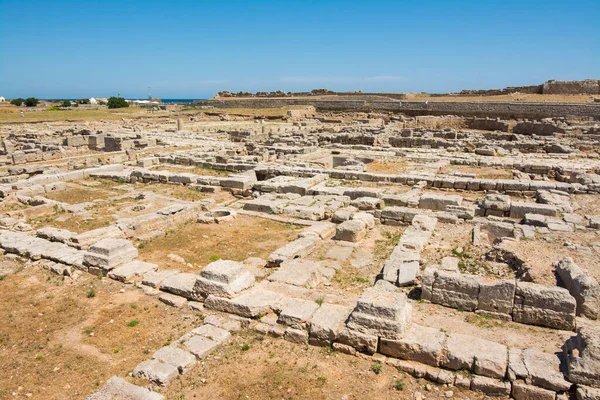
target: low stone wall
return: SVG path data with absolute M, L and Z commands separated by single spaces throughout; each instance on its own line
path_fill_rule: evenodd
M 196 102 L 195 106 L 212 106 L 220 108 L 276 108 L 299 105 L 312 105 L 319 111 L 358 111 L 362 112 L 383 111 L 398 112 L 413 116 L 424 115 L 453 115 L 466 116 L 520 118 L 537 118 L 573 116 L 580 117 L 592 117 L 600 120 L 600 104 L 551 103 L 497 102 L 430 102 L 426 105 L 423 101 L 404 101 L 400 102 L 386 101 L 346 101 L 307 99 L 262 99 L 216 100 L 211 100 Z
M 510 320 L 525 324 L 545 326 L 550 328 L 571 330 L 575 329 L 576 301 L 565 288 L 549 287 L 533 283 L 512 280 L 496 281 L 485 281 L 480 276 L 463 274 L 451 271 L 439 270 L 434 267 L 429 267 L 423 272 L 422 299 L 446 306 L 469 311 L 479 311 L 501 319 Z

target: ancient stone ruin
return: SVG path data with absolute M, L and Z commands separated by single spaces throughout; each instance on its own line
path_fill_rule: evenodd
M 483 116 L 422 116 L 393 111 L 322 110 L 318 106 L 287 111 L 272 119 L 233 116 L 221 111 L 217 117 L 202 109 L 122 121 L 3 124 L 0 235 L 4 284 L 25 271 L 48 270 L 48 289 L 55 273 L 64 282 L 90 282 L 89 297 L 102 298 L 97 282 L 113 281 L 121 290 L 146 296 L 156 305 L 194 321 L 189 330 L 159 344 L 155 341 L 135 353 L 136 366 L 129 372 L 124 368 L 79 397 L 94 400 L 121 398 L 158 400 L 173 395 L 168 388 L 201 368 L 205 360 L 244 331 L 304 346 L 321 346 L 343 355 L 365 358 L 428 382 L 441 390 L 435 397 L 456 395 L 551 400 L 600 398 L 600 159 L 599 105 L 588 105 L 573 115 L 554 111 L 539 118 L 512 118 L 491 112 Z M 561 86 L 556 82 L 543 85 L 546 91 Z

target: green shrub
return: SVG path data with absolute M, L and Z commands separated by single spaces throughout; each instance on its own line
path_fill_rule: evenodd
M 109 109 L 118 108 L 122 108 L 129 107 L 129 105 L 125 99 L 120 97 L 115 97 L 113 96 L 108 99 L 107 105 Z
M 378 361 L 376 361 L 371 365 L 371 369 L 375 374 L 379 374 L 382 371 L 383 367 L 382 363 Z
M 76 104 L 90 104 L 90 103 L 89 99 L 85 98 L 81 99 L 76 100 Z
M 50 107 L 46 110 L 49 111 L 61 111 L 61 108 L 54 106 Z
M 17 106 L 21 106 L 22 105 L 24 100 L 21 98 L 15 98 L 10 101 L 10 104 Z
M 64 100 L 61 105 L 61 107 L 69 107 L 71 106 L 71 102 L 67 100 Z
M 38 99 L 34 97 L 30 97 L 25 100 L 24 103 L 27 107 L 33 107 L 38 105 L 39 101 Z

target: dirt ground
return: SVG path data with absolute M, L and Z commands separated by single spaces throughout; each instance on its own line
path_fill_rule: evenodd
M 471 173 L 476 174 L 476 178 L 487 179 L 512 179 L 513 173 L 509 170 L 499 168 L 487 167 L 464 166 L 458 165 L 447 165 L 440 169 L 439 173 L 444 174 L 450 174 L 458 172 L 463 173 Z
M 125 376 L 140 362 L 166 343 L 175 339 L 201 323 L 198 314 L 166 306 L 153 297 L 145 296 L 141 290 L 115 282 L 107 278 L 100 279 L 84 273 L 75 281 L 33 266 L 26 267 L 19 272 L 6 275 L 0 280 L 0 315 L 3 322 L 0 326 L 0 383 L 0 399 L 26 398 L 50 400 L 79 399 L 101 387 L 109 377 L 114 375 Z
M 163 393 L 168 400 L 199 399 L 205 398 L 218 399 L 362 399 L 412 399 L 418 391 L 428 398 L 439 398 L 441 393 L 452 390 L 456 399 L 480 399 L 484 397 L 473 392 L 463 392 L 459 389 L 446 387 L 415 378 L 398 370 L 391 366 L 383 364 L 378 375 L 373 371 L 378 369 L 379 365 L 371 359 L 342 354 L 326 348 L 293 344 L 281 339 L 275 339 L 252 332 L 242 332 L 233 336 L 228 343 L 218 349 L 198 367 L 171 384 Z M 246 350 L 242 350 L 245 344 L 250 347 Z M 427 392 L 426 385 L 431 388 L 431 392 Z
M 213 261 L 220 259 L 242 261 L 249 257 L 255 257 L 266 258 L 274 250 L 295 239 L 302 228 L 294 225 L 276 222 L 268 219 L 238 215 L 235 219 L 218 224 L 203 224 L 192 221 L 173 228 L 165 236 L 153 239 L 138 245 L 141 260 L 159 264 L 162 269 L 174 269 L 185 270 L 185 265 L 166 258 L 169 253 L 174 253 L 184 258 L 186 262 L 193 265 L 192 271 L 198 271 L 197 266 L 204 266 Z

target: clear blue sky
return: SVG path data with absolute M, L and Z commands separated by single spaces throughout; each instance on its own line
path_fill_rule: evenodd
M 127 98 L 146 97 L 150 85 L 155 98 L 206 98 L 221 90 L 307 90 L 323 87 L 336 90 L 444 92 L 478 88 L 494 88 L 541 83 L 548 79 L 573 79 L 600 78 L 600 0 L 407 1 L 312 1 L 222 0 L 120 1 L 0 0 L 0 96 L 54 98 L 104 97 L 120 93 Z

